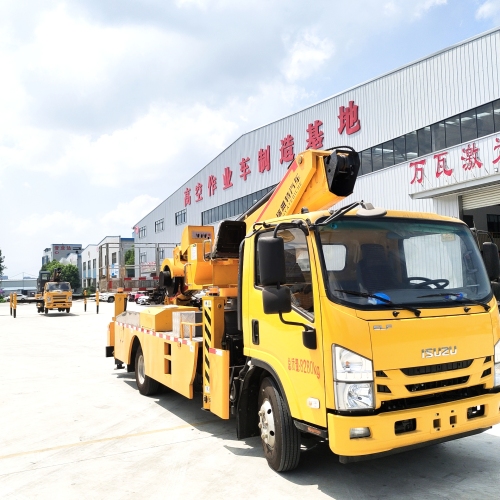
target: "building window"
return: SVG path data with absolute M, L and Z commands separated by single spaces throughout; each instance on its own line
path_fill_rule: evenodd
M 202 212 L 202 225 L 207 225 L 230 217 L 234 217 L 243 213 L 246 211 L 264 196 L 275 188 L 277 184 L 267 187 L 256 192 L 215 207 L 206 211 Z
M 392 140 L 385 142 L 382 146 L 382 156 L 383 168 L 389 167 L 394 165 L 394 144 Z
M 493 233 L 500 233 L 500 215 L 492 214 L 487 214 L 487 228 L 488 232 Z
M 86 262 L 83 262 L 83 273 L 87 272 L 86 271 Z
M 446 120 L 445 119 L 446 147 L 452 147 L 461 143 L 460 119 L 459 114 Z
M 112 265 L 113 265 L 117 263 L 117 254 L 118 253 L 114 252 L 111 257 L 112 257 L 112 263 L 111 261 Z
M 147 262 L 146 258 L 147 260 L 147 254 L 145 253 L 141 253 L 140 256 L 140 263 L 145 263 Z
M 96 259 L 93 259 L 92 264 L 93 265 L 93 269 L 96 269 Z
M 431 136 L 432 150 L 437 151 L 443 149 L 445 149 L 446 145 L 445 136 L 445 125 L 444 121 L 431 125 Z
M 156 233 L 160 232 L 164 230 L 164 220 L 163 218 L 155 222 L 155 233 Z
M 383 168 L 382 157 L 382 145 L 379 145 L 372 148 L 372 165 L 373 171 L 377 171 Z
M 428 154 L 432 152 L 431 141 L 431 136 L 430 125 L 421 129 L 417 130 L 418 150 L 418 155 L 423 156 Z
M 467 227 L 473 228 L 474 226 L 474 222 L 473 215 L 465 215 L 464 213 L 463 217 L 463 221 L 469 226 Z
M 160 260 L 163 260 L 165 257 L 165 250 L 164 248 L 160 248 L 158 251 L 158 255 Z
M 463 143 L 471 142 L 478 138 L 486 136 L 500 131 L 500 99 L 478 107 L 425 127 L 384 143 L 367 149 L 360 152 L 361 168 L 361 175 L 407 161 L 412 161 L 418 157 Z
M 186 209 L 184 209 L 176 213 L 175 214 L 175 224 L 177 225 L 181 225 L 186 223 L 187 213 Z
M 147 232 L 146 231 L 146 226 L 142 226 L 139 230 L 139 238 L 143 238 L 146 237 Z
M 476 112 L 477 128 L 477 132 L 478 138 L 494 133 L 495 129 L 494 126 L 494 122 L 493 103 L 489 103 L 484 105 L 477 108 Z

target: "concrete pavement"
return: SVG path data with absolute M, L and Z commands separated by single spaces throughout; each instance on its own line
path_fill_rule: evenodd
M 95 312 L 95 303 L 89 302 L 86 314 L 82 302 L 76 302 L 70 314 L 54 313 L 38 315 L 34 304 L 19 304 L 16 320 L 9 316 L 9 304 L 0 304 L 0 340 L 2 348 L 2 365 L 0 374 L 0 499 L 58 498 L 121 499 L 135 498 L 204 499 L 233 498 L 246 499 L 283 498 L 290 499 L 441 498 L 497 498 L 500 490 L 500 430 L 498 426 L 487 433 L 464 439 L 373 461 L 344 465 L 324 446 L 305 453 L 297 470 L 279 475 L 268 467 L 261 450 L 260 438 L 236 441 L 234 421 L 224 421 L 201 410 L 201 395 L 189 400 L 165 388 L 157 397 L 142 397 L 136 389 L 134 375 L 114 370 L 113 360 L 105 357 L 106 327 L 113 313 L 113 304 L 101 303 L 99 316 Z

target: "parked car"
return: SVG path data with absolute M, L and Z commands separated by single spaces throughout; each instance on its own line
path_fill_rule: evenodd
M 114 295 L 116 295 L 114 293 L 110 292 L 101 292 L 103 293 L 99 293 L 99 300 L 100 302 L 104 302 L 113 303 L 115 299 Z
M 19 292 L 16 292 L 17 298 L 17 302 L 25 302 L 29 299 L 28 296 L 25 295 Z M 6 296 L 6 301 L 9 302 L 10 300 L 10 294 Z

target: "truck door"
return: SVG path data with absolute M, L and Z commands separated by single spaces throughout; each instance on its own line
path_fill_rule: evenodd
M 262 295 L 263 291 L 259 275 L 257 249 L 257 239 L 271 237 L 273 232 L 262 233 L 255 238 L 254 245 L 253 272 L 248 272 L 245 277 L 248 281 L 244 288 L 248 293 L 247 301 L 243 302 L 245 330 L 251 334 L 245 337 L 245 346 L 250 348 L 245 353 L 271 368 L 284 391 L 293 417 L 318 425 L 326 426 L 325 413 L 322 340 L 320 328 L 321 322 L 315 320 L 320 314 L 319 308 L 317 270 L 309 236 L 297 228 L 279 230 L 277 236 L 283 238 L 285 250 L 286 286 L 290 289 L 292 300 L 292 311 L 282 315 L 286 321 L 297 323 L 297 325 L 283 324 L 278 314 L 264 314 Z M 317 349 L 310 349 L 304 346 L 302 335 L 304 328 L 300 324 L 308 325 L 317 329 Z

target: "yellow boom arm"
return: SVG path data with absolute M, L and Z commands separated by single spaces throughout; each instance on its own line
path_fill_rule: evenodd
M 345 148 L 332 151 L 308 150 L 297 156 L 290 166 L 282 180 L 275 189 L 266 203 L 250 210 L 242 216 L 240 220 L 245 220 L 248 229 L 256 222 L 300 212 L 304 208 L 313 211 L 321 210 L 329 208 L 351 194 L 356 180 L 359 167 L 359 156 L 355 151 Z

